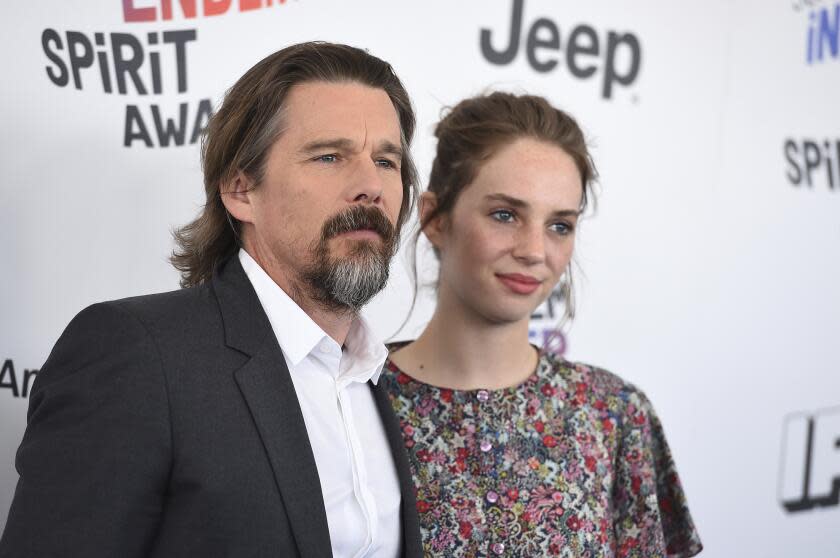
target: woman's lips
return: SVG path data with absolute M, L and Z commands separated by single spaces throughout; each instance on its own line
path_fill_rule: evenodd
M 533 277 L 519 274 L 496 274 L 497 278 L 509 289 L 515 293 L 525 295 L 530 294 L 537 290 L 541 285 L 541 281 Z

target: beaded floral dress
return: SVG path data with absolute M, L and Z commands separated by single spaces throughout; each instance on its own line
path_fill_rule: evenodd
M 399 416 L 412 471 L 426 556 L 466 557 L 482 556 L 624 558 L 690 557 L 702 549 L 660 423 L 644 393 L 607 371 L 542 353 L 535 373 L 519 386 L 504 389 L 463 391 L 440 388 L 417 381 L 388 361 L 381 379 Z

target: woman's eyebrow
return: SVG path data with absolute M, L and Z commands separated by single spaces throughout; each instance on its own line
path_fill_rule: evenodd
M 530 205 L 527 201 L 502 193 L 494 193 L 485 196 L 485 200 L 501 202 L 512 207 L 520 209 L 525 209 L 530 207 Z M 563 209 L 552 212 L 552 218 L 567 217 L 579 217 L 581 212 L 579 209 Z
M 513 197 L 506 194 L 498 193 L 490 194 L 485 196 L 485 199 L 489 201 L 499 201 L 516 208 L 525 208 L 529 206 L 527 202 L 518 198 Z

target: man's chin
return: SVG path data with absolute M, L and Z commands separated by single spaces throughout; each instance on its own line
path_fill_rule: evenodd
M 358 311 L 385 286 L 389 273 L 387 258 L 383 258 L 377 250 L 369 249 L 336 258 L 309 275 L 308 282 L 316 299 L 333 311 Z
M 389 260 L 392 255 L 386 248 L 381 238 L 377 236 L 369 238 L 335 238 L 335 243 L 330 246 L 329 253 L 330 261 L 335 262 L 349 259 L 358 260 L 370 258 L 384 259 Z

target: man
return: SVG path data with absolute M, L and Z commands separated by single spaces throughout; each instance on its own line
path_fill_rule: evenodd
M 306 43 L 285 48 L 255 65 L 232 88 L 208 127 L 203 156 L 207 204 L 198 218 L 175 234 L 180 247 L 173 256 L 185 290 L 99 304 L 82 311 L 67 328 L 40 372 L 31 395 L 27 429 L 16 460 L 20 478 L 0 548 L 0 557 L 153 557 L 420 556 L 420 537 L 410 476 L 398 425 L 385 395 L 375 386 L 386 352 L 357 312 L 386 282 L 399 231 L 412 205 L 417 176 L 408 149 L 415 123 L 408 95 L 388 64 L 358 49 L 327 43 Z

